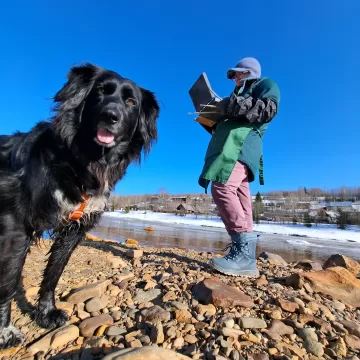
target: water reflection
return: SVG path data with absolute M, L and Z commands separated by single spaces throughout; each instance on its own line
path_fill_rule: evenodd
M 98 227 L 92 233 L 98 237 L 112 239 L 122 242 L 129 238 L 135 238 L 142 246 L 167 247 L 173 247 L 210 252 L 219 252 L 229 243 L 229 237 L 224 229 L 196 227 L 191 227 L 187 225 L 180 225 L 157 223 L 156 224 L 138 220 L 129 220 L 109 218 L 103 217 Z M 266 234 L 262 234 L 258 243 L 257 253 L 264 251 L 276 253 L 283 257 L 286 261 L 293 262 L 304 259 L 325 261 L 331 254 L 338 253 L 350 256 L 360 261 L 360 244 L 323 240 L 286 236 Z M 148 232 L 143 229 L 150 225 L 156 230 L 152 232 Z

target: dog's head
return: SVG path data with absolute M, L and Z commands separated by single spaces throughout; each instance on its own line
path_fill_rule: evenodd
M 115 152 L 119 155 L 131 153 L 132 157 L 139 157 L 142 150 L 146 153 L 150 151 L 152 142 L 157 140 L 157 130 L 156 121 L 159 115 L 159 105 L 153 93 L 139 86 L 132 81 L 122 77 L 117 73 L 89 64 L 71 68 L 68 76 L 68 80 L 63 87 L 55 96 L 54 100 L 56 104 L 55 109 L 56 113 L 53 121 L 58 133 L 70 148 L 75 146 L 78 150 L 90 153 L 95 157 Z

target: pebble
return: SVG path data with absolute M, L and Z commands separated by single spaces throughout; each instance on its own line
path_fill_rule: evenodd
M 257 318 L 253 318 L 247 317 L 249 318 L 240 318 L 239 321 L 239 325 L 241 328 L 248 329 L 263 329 L 267 328 L 267 325 L 265 321 L 261 319 Z
M 282 312 L 279 310 L 273 310 L 270 314 L 269 316 L 271 319 L 278 320 L 282 319 Z
M 157 344 L 161 344 L 163 343 L 165 338 L 163 330 L 163 326 L 162 326 L 161 322 L 157 322 L 151 329 L 150 334 L 150 339 L 152 343 Z
M 176 348 L 182 348 L 184 345 L 185 341 L 183 337 L 179 337 L 175 339 L 173 343 L 173 347 Z
M 186 335 L 184 338 L 184 341 L 190 344 L 195 344 L 198 340 L 196 336 L 192 335 L 188 335 L 190 334 Z
M 145 322 L 149 322 L 153 324 L 157 323 L 158 322 L 164 322 L 169 321 L 171 316 L 170 312 L 165 310 L 159 306 L 155 305 L 147 309 L 142 310 L 141 313 L 142 317 Z
M 196 306 L 196 310 L 198 314 L 202 315 L 207 314 L 211 316 L 216 314 L 216 310 L 215 306 L 211 304 L 207 305 L 202 305 L 200 304 Z
M 231 329 L 233 328 L 235 324 L 235 320 L 232 318 L 227 317 L 223 317 L 219 319 L 217 323 L 219 326 L 224 327 Z
M 318 357 L 322 357 L 324 353 L 324 349 L 321 343 L 315 341 L 311 339 L 304 341 L 304 347 L 306 350 L 308 352 Z
M 85 310 L 89 313 L 97 312 L 105 308 L 108 302 L 109 301 L 105 298 L 93 297 L 95 298 L 90 299 L 85 305 Z
M 187 310 L 176 310 L 175 313 L 175 318 L 178 322 L 183 323 L 190 323 L 192 318 L 192 317 L 191 313 Z
M 116 326 L 111 326 L 107 328 L 106 333 L 109 336 L 115 336 L 122 335 L 128 332 L 127 331 L 125 328 L 123 328 Z
M 84 320 L 80 323 L 79 327 L 81 335 L 85 337 L 92 337 L 96 329 L 102 325 L 112 325 L 113 323 L 113 319 L 110 315 L 106 314 L 102 314 L 95 317 L 92 317 Z
M 159 289 L 150 289 L 152 290 L 144 291 L 139 291 L 133 299 L 134 302 L 141 303 L 146 303 L 154 300 L 160 296 L 161 294 L 161 290 Z
M 186 310 L 190 307 L 186 304 L 181 302 L 176 301 L 172 301 L 171 303 L 171 307 L 172 305 L 175 309 L 182 310 Z

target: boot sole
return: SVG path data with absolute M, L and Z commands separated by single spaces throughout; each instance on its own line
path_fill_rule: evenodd
M 257 270 L 237 270 L 239 271 L 233 270 L 229 270 L 221 267 L 214 264 L 211 264 L 212 267 L 221 273 L 226 275 L 238 277 L 237 276 L 255 277 L 259 277 L 259 271 Z

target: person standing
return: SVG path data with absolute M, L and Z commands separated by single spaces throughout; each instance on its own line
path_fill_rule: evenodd
M 263 173 L 262 139 L 269 124 L 277 114 L 280 100 L 280 90 L 276 83 L 270 77 L 261 77 L 261 67 L 259 61 L 250 56 L 239 61 L 236 66 L 227 70 L 227 78 L 235 81 L 235 87 L 230 96 L 223 99 L 216 104 L 216 110 L 221 116 L 221 121 L 217 122 L 213 129 L 206 129 L 213 134 L 206 152 L 204 165 L 198 181 L 200 186 L 204 187 L 206 192 L 211 181 L 211 193 L 218 208 L 219 214 L 231 239 L 231 243 L 226 247 L 230 249 L 225 257 L 211 259 L 211 266 L 223 274 L 238 276 L 243 275 L 258 276 L 256 261 L 256 245 L 259 237 L 253 231 L 252 203 L 250 193 L 249 184 L 255 180 L 256 174 L 259 170 L 260 184 L 264 184 Z

